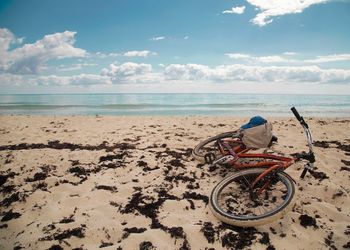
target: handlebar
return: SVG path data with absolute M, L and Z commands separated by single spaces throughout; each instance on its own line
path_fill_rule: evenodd
M 301 121 L 302 119 L 302 118 L 294 106 L 293 108 L 292 106 L 291 110 L 297 119 L 297 120 Z
M 301 175 L 301 178 L 304 178 L 308 170 L 312 170 L 314 162 L 315 162 L 315 156 L 314 156 L 312 144 L 313 142 L 310 130 L 308 125 L 305 121 L 303 117 L 299 114 L 295 107 L 292 107 L 291 110 L 297 119 L 303 127 L 305 131 L 307 137 L 309 150 L 309 153 L 305 154 L 300 157 L 302 159 L 308 160 L 308 162 L 305 167 Z
M 307 123 L 305 121 L 303 117 L 301 116 L 300 115 L 294 106 L 293 108 L 292 106 L 291 110 L 297 119 L 301 124 L 302 126 L 307 128 L 307 129 L 309 128 Z

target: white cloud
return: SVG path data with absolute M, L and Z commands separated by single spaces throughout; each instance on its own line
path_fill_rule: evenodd
M 44 36 L 44 38 L 32 44 L 27 44 L 13 50 L 9 50 L 9 45 L 17 40 L 11 32 L 6 29 L 1 29 L 0 34 L 0 39 L 1 43 L 0 50 L 0 68 L 2 71 L 20 74 L 36 74 L 46 67 L 46 62 L 50 60 L 67 58 L 78 57 L 84 57 L 88 54 L 85 50 L 74 47 L 75 40 L 74 37 L 77 32 L 67 31 Z
M 226 53 L 225 55 L 229 57 L 229 58 L 236 59 L 249 59 L 252 57 L 248 54 L 234 53 Z
M 152 52 L 147 50 L 142 50 L 144 51 L 129 51 L 124 53 L 123 55 L 127 57 L 147 57 L 153 55 L 157 55 L 157 53 L 156 52 Z
M 305 62 L 310 63 L 324 63 L 340 61 L 350 61 L 350 54 L 335 54 L 333 55 L 319 56 L 318 55 L 316 59 L 313 59 L 305 60 Z
M 158 41 L 163 40 L 166 38 L 163 36 L 159 36 L 157 37 L 153 37 L 149 40 L 154 41 Z
M 11 43 L 13 43 L 15 40 L 16 39 L 13 33 L 8 30 L 9 29 L 4 28 L 0 28 L 0 52 L 2 53 L 6 52 L 9 48 Z
M 283 55 L 278 55 L 260 56 L 260 57 L 247 54 L 235 53 L 226 53 L 225 55 L 232 59 L 241 60 L 247 60 L 252 62 L 265 63 L 284 63 L 305 64 L 317 64 L 333 62 L 342 61 L 350 61 L 350 54 L 338 54 L 319 56 L 313 59 L 294 59 L 291 57 L 298 54 L 294 52 L 284 52 Z
M 186 65 L 178 64 L 171 64 L 165 68 L 164 72 L 166 79 L 173 80 L 189 80 L 204 79 L 208 78 L 209 75 L 211 71 L 209 67 L 204 65 L 194 64 L 184 64 Z
M 110 53 L 96 52 L 94 55 L 99 58 L 115 57 L 119 56 L 119 54 L 117 53 Z
M 61 85 L 59 86 L 66 85 L 84 85 L 82 86 L 91 85 L 111 84 L 111 79 L 108 77 L 99 75 L 91 74 L 78 74 L 80 75 L 68 76 L 58 76 L 54 75 L 44 76 L 38 77 L 37 80 L 33 80 L 39 85 Z
M 294 60 L 284 58 L 280 56 L 276 55 L 271 55 L 273 56 L 268 56 L 256 57 L 255 60 L 259 62 L 266 63 L 272 63 L 289 62 L 293 62 Z
M 110 78 L 106 76 L 99 75 L 93 74 L 82 74 L 70 76 L 63 76 L 51 75 L 43 76 L 33 75 L 27 76 L 8 73 L 3 73 L 5 74 L 0 74 L 0 84 L 9 86 L 34 86 L 38 85 L 43 86 L 64 86 L 79 85 L 83 86 L 92 85 L 104 85 L 112 83 Z
M 186 40 L 189 39 L 189 36 L 186 36 L 182 39 Z
M 135 75 L 144 74 L 149 72 L 152 71 L 152 66 L 149 64 L 127 62 L 120 65 L 111 64 L 108 69 L 103 69 L 103 75 L 105 75 L 113 77 L 117 76 L 124 77 Z
M 71 71 L 80 70 L 84 67 L 92 66 L 96 66 L 98 64 L 92 63 L 79 63 L 75 64 L 69 66 L 65 65 L 61 65 L 56 69 L 59 71 Z
M 284 52 L 283 55 L 292 56 L 296 55 L 299 53 L 293 52 Z
M 247 54 L 233 53 L 226 53 L 225 55 L 232 59 L 241 60 L 239 59 L 247 60 L 255 62 L 266 63 L 273 63 L 290 62 L 294 62 L 295 60 L 283 57 L 278 55 L 264 56 L 258 57 Z
M 90 85 L 123 84 L 161 84 L 165 85 L 174 84 L 198 84 L 199 89 L 204 84 L 230 84 L 233 88 L 237 83 L 262 84 L 283 84 L 287 85 L 302 84 L 339 84 L 350 85 L 350 70 L 340 69 L 323 69 L 317 66 L 251 66 L 239 64 L 225 65 L 219 65 L 215 67 L 210 67 L 206 65 L 196 64 L 171 64 L 160 68 L 158 72 L 154 72 L 151 65 L 147 64 L 127 62 L 119 65 L 112 64 L 107 68 L 103 69 L 100 75 L 88 74 L 82 74 L 70 76 L 59 76 L 55 75 L 43 76 L 32 75 L 28 76 L 5 73 L 0 75 L 0 85 L 7 85 L 54 85 L 63 86 L 76 85 L 85 86 Z
M 166 79 L 181 81 L 206 82 L 257 82 L 263 83 L 268 82 L 297 83 L 337 83 L 350 84 L 350 70 L 334 69 L 322 69 L 316 66 L 279 66 L 250 66 L 238 64 L 228 65 L 222 65 L 212 68 L 204 65 L 192 64 L 173 64 L 166 67 L 164 73 Z
M 153 66 L 149 64 L 139 63 L 127 62 L 120 65 L 112 64 L 107 68 L 103 68 L 101 75 L 104 76 L 108 76 L 114 84 L 121 83 L 144 83 L 157 82 L 161 81 L 161 77 L 159 73 L 154 73 L 152 67 Z
M 315 4 L 325 3 L 330 0 L 247 0 L 247 2 L 254 6 L 256 6 L 261 12 L 256 15 L 251 21 L 254 24 L 260 26 L 265 26 L 273 21 L 272 17 L 285 15 L 288 14 L 294 14 L 303 12 L 307 8 Z
M 236 6 L 238 7 L 233 7 L 229 10 L 226 10 L 221 13 L 225 14 L 243 14 L 245 10 L 246 7 L 244 6 Z
M 14 34 L 12 32 L 5 28 L 0 28 L 0 55 L 4 55 L 9 49 L 11 44 L 19 44 L 23 43 L 24 39 L 25 38 L 16 38 Z
M 21 86 L 27 84 L 31 85 L 31 82 L 26 79 L 23 78 L 23 75 L 18 75 L 7 73 L 4 73 L 0 74 L 0 86 Z

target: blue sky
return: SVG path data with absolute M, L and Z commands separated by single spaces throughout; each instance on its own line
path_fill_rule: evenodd
M 176 1 L 156 0 L 134 1 L 99 0 L 49 1 L 42 0 L 10 1 L 2 0 L 0 6 L 0 91 L 4 93 L 57 93 L 94 92 L 235 92 L 280 93 L 321 93 L 350 94 L 350 1 L 302 0 L 248 0 L 244 1 L 212 0 L 182 0 Z

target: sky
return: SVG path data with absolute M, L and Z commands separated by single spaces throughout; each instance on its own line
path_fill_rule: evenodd
M 0 93 L 128 93 L 149 92 L 222 93 L 343 94 L 350 95 L 350 0 L 145 0 L 69 0 L 18 0 L 14 1 L 2 0 L 0 4 Z

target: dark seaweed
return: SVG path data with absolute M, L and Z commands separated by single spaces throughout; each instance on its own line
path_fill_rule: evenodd
M 215 241 L 215 236 L 216 232 L 214 228 L 212 223 L 210 222 L 205 222 L 203 226 L 200 231 L 203 232 L 203 233 L 206 238 L 209 244 L 210 243 L 214 243 Z
M 104 242 L 102 241 L 100 246 L 98 247 L 101 248 L 108 247 L 109 246 L 113 246 L 113 243 L 109 242 Z
M 142 250 L 151 250 L 156 248 L 152 245 L 152 243 L 148 241 L 143 241 L 145 242 L 141 242 L 139 246 L 139 249 Z
M 116 160 L 120 160 L 123 159 L 124 156 L 128 155 L 128 154 L 126 151 L 120 154 L 109 155 L 103 156 L 100 157 L 99 160 L 100 163 L 106 161 L 112 161 L 116 159 Z
M 64 217 L 61 221 L 60 219 L 59 223 L 65 223 L 63 224 L 74 222 L 75 221 L 74 216 L 73 214 L 68 217 Z
M 100 189 L 109 191 L 113 192 L 117 192 L 117 187 L 113 186 L 99 185 L 95 187 L 97 188 L 95 189 Z
M 160 223 L 158 219 L 158 210 L 163 204 L 166 200 L 180 200 L 178 197 L 171 195 L 164 189 L 158 189 L 160 190 L 155 190 L 158 194 L 158 199 L 156 200 L 152 197 L 146 196 L 142 194 L 140 190 L 133 194 L 131 199 L 125 207 L 121 209 L 121 213 L 131 213 L 138 212 L 146 217 L 150 218 L 152 220 L 151 225 L 151 229 L 160 229 L 168 233 L 175 238 L 181 238 L 184 240 L 181 249 L 190 249 L 188 241 L 185 233 L 184 232 L 182 227 L 174 227 L 170 228 Z M 154 200 L 150 203 L 143 200 Z
M 350 167 L 342 167 L 341 166 L 340 171 L 349 171 L 350 173 Z
M 73 236 L 79 238 L 84 238 L 85 236 L 85 229 L 82 227 L 76 227 L 78 228 L 69 229 L 62 232 L 57 232 L 54 234 L 53 235 L 42 238 L 39 240 L 46 240 L 44 241 L 51 240 L 58 240 L 60 241 L 69 238 Z
M 259 242 L 262 244 L 268 245 L 268 249 L 274 249 L 274 246 L 271 245 L 270 240 L 269 234 L 265 232 L 260 232 L 253 228 L 252 227 L 248 228 L 243 228 L 230 225 L 223 223 L 216 227 L 215 228 L 211 222 L 204 222 L 201 231 L 207 239 L 208 243 L 214 243 L 217 237 L 219 238 L 223 247 L 231 249 L 242 249 L 251 246 L 257 238 L 257 234 L 262 236 Z
M 148 165 L 148 163 L 144 161 L 141 160 L 137 162 L 137 166 L 142 167 L 144 172 L 147 172 L 152 171 L 160 168 L 158 167 L 150 168 Z
M 314 226 L 312 227 L 316 228 L 318 227 L 316 223 L 316 219 L 310 216 L 303 214 L 304 215 L 300 215 L 299 219 L 300 221 L 300 225 L 301 225 L 306 228 L 306 227 L 310 226 Z
M 178 175 L 169 176 L 169 175 L 165 177 L 165 180 L 171 182 L 173 182 L 175 179 L 175 182 L 181 181 L 184 182 L 194 182 L 195 180 L 194 178 L 190 177 L 184 175 L 184 173 L 182 173 Z
M 333 144 L 337 146 L 335 147 L 341 150 L 346 152 L 350 152 L 350 145 L 344 144 L 338 141 L 314 141 L 313 145 L 317 147 L 326 148 L 331 148 L 329 147 Z
M 8 178 L 8 176 L 6 175 L 0 175 L 0 186 L 1 186 L 6 183 L 6 182 Z
M 172 238 L 184 238 L 185 236 L 185 234 L 182 227 L 172 227 L 168 229 L 168 231 L 170 234 Z
M 47 250 L 62 250 L 65 248 L 63 248 L 59 245 L 53 245 Z
M 309 171 L 312 176 L 316 179 L 320 180 L 321 181 L 325 179 L 329 179 L 329 177 L 323 172 L 317 171 L 311 170 L 313 171 Z
M 55 149 L 67 149 L 72 151 L 77 150 L 105 150 L 108 152 L 110 152 L 116 149 L 124 150 L 131 149 L 135 149 L 135 146 L 131 144 L 127 143 L 117 143 L 112 145 L 108 145 L 108 142 L 104 141 L 104 142 L 96 146 L 92 145 L 85 145 L 62 142 L 56 140 L 54 141 L 50 141 L 46 144 L 40 143 L 34 143 L 32 144 L 24 143 L 12 145 L 6 145 L 0 146 L 0 151 L 9 150 L 19 150 L 42 149 L 46 148 Z
M 9 206 L 14 202 L 20 201 L 24 201 L 25 199 L 25 195 L 19 192 L 17 192 L 15 193 L 1 201 L 0 204 L 2 206 L 8 207 Z
M 44 172 L 37 172 L 37 174 L 36 172 L 32 178 L 26 178 L 25 181 L 28 182 L 32 182 L 41 180 L 45 180 L 48 176 L 48 173 Z
M 168 163 L 173 166 L 176 167 L 180 167 L 184 168 L 185 165 L 178 159 L 173 159 L 168 162 Z
M 0 175 L 0 186 L 1 186 L 6 183 L 8 178 L 13 178 L 16 174 L 15 172 L 11 172 L 7 174 Z
M 148 229 L 144 228 L 139 228 L 133 227 L 131 228 L 124 228 L 125 233 L 124 234 L 122 237 L 122 239 L 126 239 L 129 235 L 133 233 L 136 234 L 142 233 L 146 231 Z
M 342 160 L 340 161 L 343 163 L 345 164 L 343 165 L 350 166 L 350 161 Z
M 6 212 L 4 216 L 2 217 L 1 222 L 4 222 L 9 221 L 13 219 L 17 219 L 17 218 L 21 217 L 21 214 L 17 212 L 12 212 L 12 208 L 10 211 Z
M 207 204 L 208 204 L 209 200 L 208 196 L 203 195 L 195 193 L 196 192 L 188 192 L 188 191 L 183 194 L 183 198 L 187 199 L 200 200 L 201 200 Z

